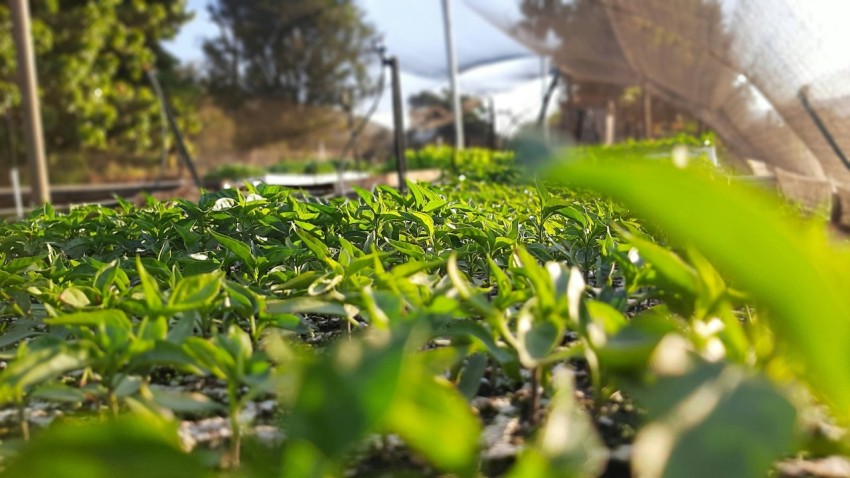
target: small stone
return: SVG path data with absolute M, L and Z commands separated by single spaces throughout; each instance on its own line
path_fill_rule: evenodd
M 610 418 L 606 416 L 602 416 L 597 419 L 598 424 L 601 426 L 609 427 L 613 427 L 615 425 L 614 421 Z
M 850 460 L 844 457 L 836 456 L 832 456 L 826 458 L 814 460 L 805 460 L 799 459 L 782 462 L 778 464 L 778 469 L 781 477 L 788 478 L 805 477 L 816 476 L 822 478 L 850 478 Z
M 254 428 L 252 432 L 253 436 L 257 438 L 257 440 L 269 446 L 272 446 L 281 443 L 284 439 L 284 434 L 278 427 L 267 425 L 259 425 Z
M 609 459 L 626 463 L 628 463 L 631 461 L 632 449 L 632 445 L 621 445 L 612 451 L 609 456 Z
M 519 446 L 509 443 L 500 442 L 484 452 L 483 458 L 487 460 L 498 460 L 515 457 L 522 450 Z

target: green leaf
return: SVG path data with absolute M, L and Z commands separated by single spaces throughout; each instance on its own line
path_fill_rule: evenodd
M 59 298 L 62 302 L 75 308 L 83 308 L 91 304 L 91 303 L 87 296 L 81 289 L 74 287 L 68 287 L 59 296 Z
M 281 478 L 324 478 L 336 476 L 340 476 L 339 465 L 329 459 L 314 445 L 306 440 L 289 440 L 284 448 L 281 469 Z
M 628 322 L 624 315 L 617 309 L 607 303 L 591 300 L 585 303 L 589 315 L 592 322 L 600 325 L 602 329 L 607 335 L 611 335 L 615 334 L 628 324 Z
M 24 446 L 18 455 L 5 467 L 4 476 L 14 477 L 53 478 L 103 477 L 118 476 L 129 478 L 172 477 L 205 477 L 213 475 L 195 457 L 182 451 L 177 434 L 176 426 L 164 425 L 137 417 L 125 417 L 119 420 L 104 423 L 97 421 L 88 421 L 81 424 L 62 424 L 52 427 Z
M 395 249 L 399 252 L 419 262 L 424 260 L 425 253 L 423 248 L 413 243 L 402 241 L 394 240 L 390 238 L 386 238 L 387 242 Z
M 699 478 L 712 478 L 720 476 L 766 476 L 774 463 L 792 449 L 796 416 L 795 407 L 767 381 L 751 377 L 738 368 L 712 364 L 699 364 L 696 369 L 682 376 L 662 377 L 655 385 L 631 391 L 636 400 L 649 409 L 652 420 L 640 430 L 635 440 L 633 455 L 633 465 L 636 475 L 649 478 L 670 478 L 684 476 Z
M 183 344 L 183 348 L 188 355 L 194 359 L 194 364 L 221 379 L 228 379 L 235 370 L 236 366 L 235 358 L 228 354 L 227 351 L 221 349 L 211 342 L 198 337 L 188 337 Z
M 260 313 L 261 304 L 264 304 L 264 298 L 246 286 L 236 282 L 230 281 L 224 281 L 224 289 L 230 302 L 230 308 L 246 316 L 252 316 Z
M 432 199 L 422 208 L 422 212 L 427 213 L 431 213 L 439 209 L 448 204 L 448 201 L 439 199 Z
M 235 359 L 237 366 L 243 366 L 250 360 L 253 354 L 253 347 L 250 336 L 244 331 L 236 325 L 231 325 L 228 329 L 226 334 L 219 334 L 214 338 L 214 342 L 221 348 L 226 351 L 229 355 Z
M 311 314 L 334 315 L 343 317 L 347 317 L 348 313 L 343 304 L 324 300 L 316 297 L 293 297 L 295 298 L 280 300 L 267 300 L 265 313 L 269 315 L 292 314 Z
M 172 291 L 168 301 L 168 309 L 173 312 L 176 312 L 193 309 L 198 309 L 202 310 L 207 308 L 214 303 L 218 296 L 222 286 L 223 280 L 223 273 L 219 271 L 214 272 L 185 277 L 180 280 Z
M 124 290 L 130 282 L 126 274 L 119 266 L 117 260 L 101 267 L 95 275 L 94 282 L 94 287 L 99 290 L 101 294 L 106 295 L 110 286 L 115 283 L 117 283 L 119 289 Z
M 477 353 L 469 357 L 461 373 L 458 383 L 458 389 L 469 401 L 476 397 L 481 384 L 481 380 L 484 376 L 488 362 L 486 354 Z
M 548 320 L 536 320 L 530 312 L 523 310 L 517 320 L 517 340 L 520 347 L 520 358 L 524 366 L 529 368 L 533 368 L 537 366 L 539 362 L 545 359 L 559 342 L 562 334 L 562 328 Z
M 321 275 L 318 271 L 314 271 L 307 271 L 300 274 L 280 285 L 280 290 L 294 290 L 301 291 L 305 289 L 318 277 Z
M 409 211 L 404 213 L 403 212 L 403 216 L 412 221 L 415 222 L 424 228 L 428 233 L 429 238 L 433 239 L 435 231 L 435 228 L 433 218 L 430 216 L 421 212 L 415 211 Z
M 192 392 L 182 392 L 170 390 L 162 387 L 152 386 L 150 388 L 153 400 L 156 404 L 178 413 L 201 414 L 205 414 L 224 410 L 224 406 L 212 400 L 208 397 L 200 393 Z
M 554 214 L 558 214 L 574 221 L 580 224 L 584 227 L 588 227 L 587 220 L 584 214 L 583 214 L 573 207 L 562 205 L 555 205 L 553 206 L 548 206 L 545 211 L 545 215 Z
M 136 334 L 139 339 L 144 341 L 165 340 L 168 332 L 168 326 L 166 318 L 162 316 L 158 316 L 153 318 L 149 317 L 145 317 L 138 326 Z
M 625 374 L 641 374 L 646 372 L 651 355 L 656 347 L 666 335 L 677 331 L 675 324 L 665 316 L 651 309 L 633 318 L 615 334 L 607 338 L 604 345 L 594 342 L 600 363 L 606 368 Z
M 160 290 L 158 284 L 154 278 L 150 276 L 145 268 L 142 264 L 141 260 L 137 255 L 136 260 L 136 265 L 145 299 L 148 310 L 152 313 L 158 313 L 162 308 L 162 299 Z
M 303 334 L 308 334 L 311 332 L 311 328 L 300 318 L 293 314 L 284 314 L 270 315 L 262 314 L 259 319 L 264 326 L 270 326 Z
M 86 366 L 87 357 L 81 350 L 76 350 L 44 348 L 40 349 L 26 350 L 26 354 L 21 354 L 19 349 L 19 355 L 0 375 L 0 401 L 6 402 L 16 399 L 16 397 L 7 395 L 10 391 L 17 395 L 22 394 L 29 390 L 32 386 L 37 385 L 71 371 L 80 369 Z M 6 389 L 11 386 L 11 390 Z
M 323 260 L 330 258 L 330 252 L 326 245 L 313 236 L 308 232 L 296 229 L 295 231 L 297 235 L 308 249 L 314 253 L 318 259 Z
M 414 206 L 419 209 L 421 209 L 425 203 L 425 195 L 420 186 L 414 181 L 410 180 L 406 180 L 405 182 L 409 190 L 414 198 Z
M 555 298 L 551 279 L 548 271 L 539 265 L 536 259 L 524 248 L 518 246 L 514 251 L 519 267 L 513 269 L 514 272 L 527 278 L 531 284 L 541 308 L 547 310 L 554 306 Z
M 498 346 L 491 332 L 486 329 L 484 325 L 471 320 L 465 320 L 457 319 L 448 321 L 434 332 L 434 336 L 445 337 L 457 337 L 474 339 L 480 342 L 493 358 L 502 363 L 511 362 L 515 360 L 515 356 L 503 348 Z
M 34 328 L 38 324 L 33 321 L 18 321 L 4 333 L 0 337 L 0 349 L 16 343 L 23 339 L 44 334 L 44 333 Z
M 544 184 L 539 179 L 535 179 L 534 184 L 535 182 L 535 187 L 538 193 L 540 203 L 543 204 L 547 203 L 550 197 L 550 193 Z
M 200 373 L 192 356 L 191 357 L 181 345 L 167 341 L 156 341 L 151 348 L 133 357 L 128 368 L 132 370 L 143 370 L 148 369 L 154 366 L 161 366 L 175 368 L 187 371 L 191 373 Z
M 666 280 L 662 283 L 668 288 L 674 288 L 689 295 L 692 302 L 697 296 L 697 272 L 673 252 L 649 241 L 640 238 L 630 233 L 626 238 L 638 251 L 642 257 Z
M 214 231 L 210 231 L 210 234 L 226 249 L 232 253 L 237 257 L 248 267 L 255 270 L 257 266 L 257 261 L 253 255 L 249 246 L 246 244 L 240 241 L 218 233 Z
M 83 403 L 87 397 L 85 392 L 78 388 L 56 383 L 57 384 L 49 384 L 36 387 L 29 397 L 37 400 L 44 400 L 62 403 Z
M 193 310 L 187 310 L 178 315 L 177 321 L 172 326 L 167 335 L 167 340 L 172 343 L 180 344 L 193 334 L 195 327 L 201 320 L 199 311 Z
M 33 266 L 43 266 L 43 260 L 48 256 L 44 254 L 26 257 L 21 257 L 8 261 L 6 264 L 2 265 L 3 270 L 12 274 L 27 270 L 38 269 Z
M 605 161 L 597 163 L 579 161 L 554 168 L 551 175 L 574 186 L 594 189 L 622 202 L 637 214 L 652 219 L 673 239 L 682 244 L 692 244 L 721 271 L 735 278 L 736 285 L 752 293 L 753 297 L 770 309 L 770 323 L 777 336 L 807 367 L 802 376 L 830 405 L 834 413 L 846 423 L 850 423 L 850 361 L 834 358 L 850 348 L 850 299 L 845 287 L 850 281 L 850 252 L 831 245 L 822 224 L 799 221 L 783 215 L 779 202 L 755 190 L 723 180 L 713 180 L 691 170 L 680 170 L 656 161 Z
M 407 363 L 403 382 L 383 422 L 386 428 L 402 437 L 406 443 L 429 459 L 433 463 L 440 468 L 458 473 L 461 476 L 475 476 L 477 465 L 480 424 L 473 415 L 465 398 L 461 395 L 444 379 L 434 379 Z
M 326 456 L 332 459 L 339 459 L 369 433 L 375 430 L 393 402 L 402 369 L 403 341 L 396 339 L 382 346 L 371 345 L 361 340 L 353 341 L 342 341 L 336 345 L 332 354 L 324 357 L 304 370 L 303 379 L 291 413 L 286 419 L 285 426 L 288 438 L 295 440 L 306 440 L 314 445 Z M 372 335 L 377 339 L 386 339 L 386 335 Z
M 113 329 L 128 334 L 132 331 L 132 324 L 129 319 L 123 311 L 115 309 L 109 309 L 61 315 L 53 318 L 45 319 L 45 323 L 52 325 L 66 325 L 93 327 L 103 330 Z
M 499 297 L 505 297 L 509 295 L 513 288 L 511 281 L 505 272 L 496 263 L 488 254 L 487 260 L 490 267 L 491 276 L 494 280 L 499 290 L 497 290 Z
M 394 267 L 390 272 L 393 277 L 400 278 L 409 278 L 419 272 L 438 268 L 445 264 L 445 260 L 438 259 L 426 262 L 412 260 Z

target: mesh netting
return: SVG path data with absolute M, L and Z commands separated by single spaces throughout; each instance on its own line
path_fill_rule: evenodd
M 801 93 L 844 153 L 850 155 L 850 58 L 845 49 L 850 43 L 850 29 L 846 25 L 850 2 L 831 0 L 521 0 L 498 2 L 487 0 L 466 0 L 467 4 L 496 25 L 538 52 L 549 54 L 566 73 L 578 79 L 624 85 L 643 84 L 650 92 L 698 117 L 720 133 L 729 145 L 746 157 L 756 158 L 791 172 L 850 183 L 850 172 L 802 104 Z

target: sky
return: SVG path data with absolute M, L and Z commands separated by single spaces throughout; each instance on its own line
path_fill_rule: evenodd
M 492 97 L 496 111 L 496 127 L 501 134 L 511 134 L 519 124 L 536 119 L 540 107 L 544 83 L 541 58 L 493 26 L 466 4 L 467 0 L 451 0 L 457 59 L 462 71 L 459 81 L 461 93 L 476 96 Z M 441 0 L 357 0 L 367 19 L 382 36 L 389 55 L 398 56 L 402 70 L 401 79 L 404 97 L 425 90 L 440 91 L 448 87 L 445 35 Z M 207 0 L 189 0 L 189 10 L 196 12 L 194 19 L 182 28 L 177 38 L 167 43 L 166 48 L 184 61 L 203 65 L 202 40 L 216 35 L 216 27 L 211 22 L 206 10 Z M 392 123 L 390 95 L 386 92 L 372 120 L 389 127 Z M 371 99 L 360 106 L 360 113 L 365 112 L 371 104 Z M 489 61 L 499 58 L 510 59 L 493 63 Z M 512 0 L 498 0 L 509 6 Z M 556 109 L 550 107 L 550 114 Z

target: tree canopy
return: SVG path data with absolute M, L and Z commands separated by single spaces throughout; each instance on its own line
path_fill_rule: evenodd
M 209 7 L 212 20 L 219 28 L 218 36 L 205 42 L 204 49 L 208 63 L 207 78 L 211 93 L 224 100 L 238 100 L 247 97 L 277 98 L 301 105 L 338 105 L 344 90 L 358 98 L 368 89 L 367 57 L 375 31 L 365 20 L 362 11 L 350 0 L 215 0 Z
M 147 67 L 156 67 L 164 77 L 164 83 L 174 85 L 177 61 L 159 46 L 161 41 L 174 36 L 181 25 L 190 19 L 185 0 L 35 0 L 31 2 L 32 29 L 40 87 L 45 137 L 49 148 L 56 150 L 87 148 L 116 148 L 132 151 L 151 147 L 160 125 L 159 105 L 143 73 Z M 20 103 L 16 82 L 16 63 L 10 14 L 5 1 L 0 6 L 0 115 Z

